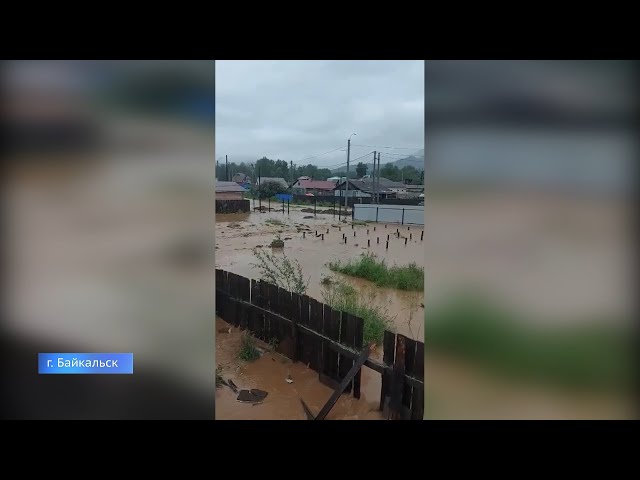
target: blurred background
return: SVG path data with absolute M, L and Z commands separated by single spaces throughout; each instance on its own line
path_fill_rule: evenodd
M 1 335 L 3 362 L 3 418 L 214 418 L 213 244 L 214 108 L 214 61 L 15 61 L 5 62 L 2 76 L 4 125 L 7 151 L 3 181 L 3 262 L 5 281 Z M 134 352 L 134 376 L 37 375 L 37 352 Z
M 426 61 L 426 109 L 426 282 L 425 317 L 426 419 L 604 419 L 637 418 L 636 303 L 634 201 L 638 147 L 637 132 L 638 80 L 636 63 L 629 61 Z

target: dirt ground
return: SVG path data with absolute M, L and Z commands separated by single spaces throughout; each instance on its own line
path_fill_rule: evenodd
M 226 381 L 231 380 L 240 389 L 248 389 L 257 388 L 268 392 L 266 399 L 258 404 L 243 403 L 236 401 L 237 395 L 228 387 L 223 385 L 216 389 L 216 418 L 231 420 L 307 420 L 300 399 L 308 405 L 313 414 L 317 414 L 333 393 L 332 389 L 319 382 L 317 373 L 301 363 L 294 363 L 289 359 L 273 351 L 268 345 L 256 339 L 256 344 L 265 351 L 260 358 L 252 362 L 244 362 L 237 358 L 243 334 L 239 329 L 232 327 L 221 319 L 216 318 L 216 356 L 219 373 Z M 356 399 L 350 394 L 342 395 L 327 417 L 327 420 L 378 420 L 383 418 L 378 410 L 380 375 L 363 366 L 361 399 Z M 291 379 L 292 383 L 286 382 L 287 377 Z
M 285 241 L 284 253 L 299 262 L 305 275 L 309 277 L 308 295 L 322 302 L 321 279 L 332 272 L 325 266 L 328 261 L 355 259 L 364 252 L 371 252 L 393 264 L 424 263 L 424 244 L 421 239 L 423 227 L 386 224 L 353 225 L 341 222 L 331 214 L 316 215 L 301 211 L 302 207 L 292 207 L 289 214 L 280 212 L 216 215 L 216 267 L 250 278 L 259 278 L 259 271 L 251 265 L 255 262 L 253 248 L 265 248 L 271 251 L 269 244 L 277 235 Z M 218 388 L 216 396 L 216 418 L 224 419 L 306 419 L 300 400 L 300 396 L 316 414 L 331 395 L 332 390 L 319 382 L 317 373 L 298 363 L 294 364 L 275 354 L 267 353 L 255 362 L 243 362 L 237 359 L 241 337 L 240 332 L 220 325 L 223 321 L 219 319 L 216 337 L 216 358 L 223 378 L 230 377 L 239 388 L 258 388 L 269 392 L 267 399 L 260 405 L 243 404 L 235 400 L 237 396 L 227 387 Z M 386 308 L 396 331 L 423 342 L 424 308 L 423 292 L 407 292 L 375 287 L 371 282 L 337 274 L 356 287 L 372 302 Z M 342 395 L 327 419 L 382 419 L 378 411 L 381 382 L 380 375 L 366 367 L 362 368 L 361 399 L 357 400 L 348 394 Z M 382 353 L 378 347 L 371 355 L 380 360 Z M 291 385 L 285 382 L 288 374 L 295 380 Z M 389 234 L 389 250 L 385 249 Z M 347 237 L 347 244 L 343 239 L 343 232 Z

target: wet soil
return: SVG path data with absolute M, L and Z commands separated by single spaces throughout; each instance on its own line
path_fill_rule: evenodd
M 331 389 L 319 382 L 317 373 L 301 363 L 296 363 L 274 351 L 271 347 L 256 339 L 256 346 L 265 351 L 260 358 L 252 362 L 241 361 L 237 357 L 242 341 L 242 332 L 218 318 L 216 322 L 216 356 L 219 373 L 226 382 L 230 380 L 240 389 L 251 389 L 256 388 L 269 393 L 263 402 L 254 404 L 238 402 L 236 394 L 228 387 L 223 385 L 216 389 L 216 419 L 255 420 L 307 420 L 300 398 L 310 407 L 313 414 L 317 414 L 333 393 Z M 377 411 L 379 403 L 380 375 L 365 367 L 362 370 L 362 382 L 361 399 L 356 399 L 350 394 L 342 395 L 329 414 L 326 420 L 382 420 L 381 412 Z M 287 383 L 287 378 L 291 379 L 293 383 Z

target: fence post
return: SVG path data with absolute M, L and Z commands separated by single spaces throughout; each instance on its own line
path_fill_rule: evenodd
M 402 223 L 400 224 L 404 225 L 405 207 L 404 209 L 403 207 L 402 212 Z
M 290 212 L 290 202 L 291 201 L 287 200 L 287 214 L 291 213 Z
M 316 216 L 317 204 L 317 197 L 314 197 L 314 216 Z
M 379 208 L 377 205 L 376 210 L 376 222 L 378 222 L 379 212 Z

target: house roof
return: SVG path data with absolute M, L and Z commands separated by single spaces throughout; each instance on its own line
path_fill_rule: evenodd
M 392 181 L 384 177 L 380 177 L 379 179 L 379 183 L 381 187 L 392 188 L 405 188 L 408 186 L 404 184 L 405 183 Z M 366 183 L 372 184 L 373 180 L 372 178 L 371 178 L 370 178 L 362 180 Z
M 361 180 L 349 179 L 349 187 L 350 189 L 354 188 L 370 194 L 374 193 L 374 190 L 372 182 L 366 182 Z M 386 187 L 381 184 L 378 192 L 381 193 L 394 193 Z M 337 190 L 341 190 L 345 188 L 345 182 L 341 182 L 336 188 Z
M 243 173 L 237 173 L 232 176 L 232 181 L 237 182 L 241 182 L 245 180 L 246 177 L 247 179 L 247 175 Z
M 266 177 L 262 176 L 259 180 L 261 184 L 271 182 L 279 183 L 287 187 L 288 188 L 289 186 L 285 179 L 281 177 Z M 256 178 L 255 181 L 256 185 L 258 182 L 258 178 Z
M 220 181 L 216 181 L 215 188 L 215 192 L 246 192 L 246 189 L 235 182 Z
M 310 180 L 299 180 L 295 183 L 298 187 L 307 189 L 309 188 L 313 189 L 330 190 L 335 190 L 335 183 L 330 181 Z

